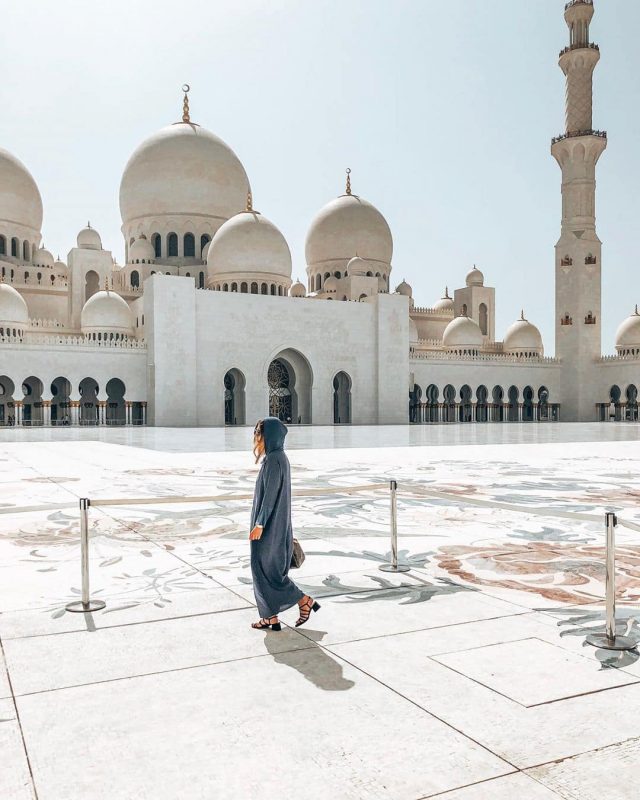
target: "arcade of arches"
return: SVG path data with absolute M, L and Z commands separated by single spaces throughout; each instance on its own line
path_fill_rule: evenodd
M 76 388 L 77 392 L 66 377 L 60 376 L 52 381 L 49 388 L 50 400 L 43 399 L 44 387 L 42 380 L 35 376 L 27 377 L 19 387 L 7 376 L 0 376 L 0 426 L 64 426 L 75 425 L 89 426 L 106 425 L 146 425 L 146 403 L 125 400 L 126 386 L 118 377 L 108 380 L 101 397 L 99 383 L 92 377 L 85 377 Z M 70 399 L 74 393 L 80 396 L 79 400 Z
M 509 387 L 506 391 L 500 386 L 495 386 L 490 390 L 484 385 L 478 386 L 474 392 L 470 386 L 465 384 L 458 390 L 449 383 L 442 389 L 431 383 L 424 391 L 416 383 L 409 395 L 409 419 L 410 423 L 497 422 L 528 422 L 559 421 L 561 404 L 552 402 L 547 388 L 543 386 L 536 388 L 527 385 L 522 391 L 516 386 Z
M 639 417 L 638 412 L 638 389 L 635 384 L 630 384 L 623 390 L 620 386 L 616 385 L 611 386 L 609 393 L 609 402 L 597 404 L 598 421 L 638 421 Z

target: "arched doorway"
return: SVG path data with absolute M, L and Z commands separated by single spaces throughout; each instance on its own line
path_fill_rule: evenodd
M 85 275 L 85 302 L 94 294 L 99 291 L 99 277 L 98 273 L 93 270 L 89 270 Z
M 511 386 L 508 391 L 508 399 L 509 403 L 508 412 L 508 421 L 513 422 L 517 422 L 519 417 L 519 391 L 517 387 Z
M 541 386 L 538 391 L 538 420 L 549 420 L 549 391 L 546 386 Z
M 488 335 L 488 311 L 486 303 L 481 303 L 479 307 L 479 326 L 483 335 Z
M 418 384 L 414 384 L 414 388 L 409 393 L 409 419 L 410 423 L 418 423 L 422 421 L 421 416 L 421 398 L 422 392 L 421 388 Z
M 425 394 L 425 413 L 426 421 L 431 423 L 438 422 L 438 409 L 439 387 L 431 383 L 427 388 Z
M 13 394 L 15 390 L 15 386 L 12 380 L 7 376 L 0 376 L 0 425 L 7 426 L 15 425 L 15 406 Z
M 245 379 L 243 374 L 240 370 L 233 368 L 226 373 L 224 377 L 224 397 L 225 425 L 241 425 L 245 424 Z
M 51 384 L 51 392 L 52 396 L 51 407 L 51 425 L 67 425 L 71 424 L 70 401 L 71 385 L 68 379 L 61 377 L 57 377 Z
M 444 387 L 443 422 L 456 422 L 456 408 L 455 397 L 456 393 L 455 388 L 449 384 Z
M 610 390 L 610 399 L 609 418 L 617 421 L 621 421 L 621 406 L 620 402 L 621 394 L 620 386 L 613 385 Z
M 126 425 L 126 409 L 124 397 L 126 390 L 125 384 L 119 378 L 111 378 L 106 385 L 107 398 L 106 415 L 106 425 Z
M 476 422 L 488 422 L 488 406 L 487 402 L 488 398 L 488 391 L 486 386 L 480 385 L 476 391 Z
M 633 384 L 630 384 L 626 390 L 626 395 L 627 401 L 625 418 L 630 421 L 638 421 L 637 387 Z
M 522 417 L 523 421 L 534 421 L 534 407 L 533 409 L 534 389 L 530 386 L 526 386 L 523 392 L 523 412 Z
M 99 421 L 98 412 L 98 400 L 97 398 L 99 389 L 98 384 L 95 379 L 88 377 L 80 381 L 79 392 L 81 399 L 80 404 L 79 425 L 97 425 Z
M 299 423 L 310 424 L 312 420 L 311 405 L 312 381 L 313 383 L 311 368 L 305 357 L 297 351 L 292 349 L 287 349 L 278 354 L 270 363 L 267 374 L 267 381 L 269 393 L 269 414 L 289 423 Z
M 30 376 L 22 383 L 23 399 L 22 424 L 28 426 L 39 425 L 43 424 L 42 394 L 43 388 L 42 382 L 38 377 Z
M 492 393 L 493 408 L 492 409 L 492 420 L 500 422 L 504 421 L 504 407 L 503 403 L 504 399 L 504 393 L 501 386 L 494 386 Z
M 333 396 L 334 424 L 346 424 L 351 423 L 351 387 L 352 383 L 349 375 L 343 371 L 339 371 L 333 379 Z
M 460 414 L 459 418 L 461 422 L 472 422 L 473 420 L 472 391 L 469 385 L 464 385 L 460 391 Z

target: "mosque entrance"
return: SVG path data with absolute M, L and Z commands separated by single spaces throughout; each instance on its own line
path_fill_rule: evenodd
M 333 380 L 333 394 L 334 424 L 342 424 L 351 423 L 351 379 L 347 373 L 341 371 L 336 374 Z
M 293 407 L 291 389 L 290 390 L 291 376 L 286 364 L 281 359 L 276 359 L 270 363 L 268 372 L 269 400 L 269 415 L 288 423 L 292 422 Z
M 269 413 L 287 423 L 300 424 L 310 424 L 312 420 L 311 407 L 312 374 L 310 366 L 305 357 L 297 351 L 292 349 L 285 349 L 270 362 L 267 374 L 267 380 L 269 395 Z
M 244 376 L 240 370 L 234 368 L 228 371 L 224 377 L 224 395 L 225 425 L 241 425 L 245 424 L 245 398 L 244 394 L 245 386 L 245 381 Z

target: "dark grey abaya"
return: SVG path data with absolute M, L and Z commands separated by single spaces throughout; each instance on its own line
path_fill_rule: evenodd
M 263 433 L 266 453 L 257 479 L 251 517 L 251 531 L 257 524 L 264 528 L 260 539 L 251 541 L 251 565 L 255 598 L 261 618 L 270 618 L 295 605 L 305 595 L 288 576 L 293 550 L 293 535 L 291 519 L 291 498 L 290 465 L 284 450 L 284 441 L 288 431 L 285 425 L 275 417 L 267 417 L 264 421 Z

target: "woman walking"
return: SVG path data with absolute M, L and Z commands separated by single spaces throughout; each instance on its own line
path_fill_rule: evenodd
M 261 619 L 251 626 L 256 629 L 281 630 L 278 614 L 298 603 L 300 615 L 295 625 L 300 626 L 307 622 L 312 611 L 318 611 L 320 605 L 302 592 L 288 576 L 293 552 L 293 536 L 291 518 L 291 494 L 290 465 L 284 450 L 284 441 L 289 429 L 276 417 L 267 417 L 256 424 L 254 431 L 254 445 L 253 450 L 256 462 L 264 456 L 256 484 L 251 519 L 251 565 L 255 598 Z

